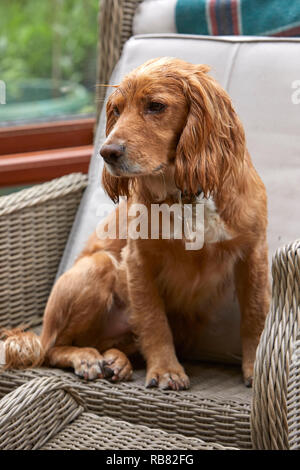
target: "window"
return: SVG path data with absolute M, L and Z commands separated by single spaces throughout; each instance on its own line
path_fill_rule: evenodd
M 0 85 L 0 144 L 0 186 L 7 186 L 39 182 L 74 171 L 86 171 L 92 148 L 93 129 L 95 121 L 95 95 L 99 0 L 8 0 L 1 0 L 0 5 Z

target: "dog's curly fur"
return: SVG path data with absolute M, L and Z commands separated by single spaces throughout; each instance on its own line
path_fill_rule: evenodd
M 103 185 L 112 200 L 117 202 L 120 196 L 127 196 L 129 205 L 142 202 L 147 207 L 156 202 L 170 204 L 182 200 L 195 201 L 200 190 L 215 205 L 213 224 L 219 224 L 223 235 L 215 239 L 206 239 L 202 250 L 186 251 L 183 240 L 121 239 L 99 240 L 94 232 L 73 267 L 56 282 L 46 308 L 41 338 L 40 361 L 53 366 L 74 368 L 76 373 L 86 378 L 109 377 L 113 380 L 128 380 L 133 370 L 127 357 L 137 350 L 141 351 L 147 363 L 146 385 L 178 390 L 188 388 L 189 380 L 177 358 L 176 352 L 184 355 L 197 347 L 197 339 L 206 319 L 222 307 L 228 287 L 234 283 L 241 311 L 242 367 L 246 384 L 251 385 L 256 349 L 268 310 L 270 297 L 266 235 L 267 219 L 267 206 L 265 188 L 253 166 L 246 147 L 244 131 L 228 95 L 208 73 L 209 68 L 204 65 L 194 65 L 174 58 L 161 58 L 148 61 L 127 75 L 110 97 L 107 106 L 107 137 L 101 152 L 106 155 L 105 150 L 117 145 L 124 150 L 121 160 L 106 164 L 103 173 Z M 10 367 L 20 366 L 20 348 L 15 348 L 15 356 L 10 347 Z M 28 360 L 22 359 L 22 363 L 28 365 Z M 17 334 L 22 342 L 22 333 Z

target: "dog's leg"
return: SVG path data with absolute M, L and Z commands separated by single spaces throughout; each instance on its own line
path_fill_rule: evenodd
M 241 313 L 241 328 L 242 350 L 243 357 L 242 362 L 242 366 L 245 385 L 251 388 L 253 379 L 253 369 L 256 351 L 265 322 L 265 319 L 269 310 L 270 298 L 270 289 L 268 273 L 268 265 L 267 244 L 264 242 L 249 251 L 243 259 L 239 261 L 236 271 L 236 285 Z
M 49 298 L 44 316 L 41 342 L 45 351 L 45 362 L 50 366 L 74 368 L 76 374 L 87 379 L 92 380 L 98 377 L 104 377 L 113 372 L 114 380 L 126 379 L 130 373 L 131 366 L 124 354 L 116 350 L 106 351 L 106 357 L 113 367 L 105 374 L 104 370 L 105 358 L 100 353 L 102 344 L 118 344 L 118 335 L 122 335 L 124 327 L 118 325 L 119 320 L 114 303 L 115 284 L 119 275 L 116 264 L 111 255 L 104 251 L 100 251 L 89 256 L 85 256 L 78 260 L 72 268 L 58 279 Z M 87 347 L 92 345 L 96 347 Z
M 93 380 L 97 378 L 104 378 L 104 357 L 94 348 L 66 346 L 58 346 L 50 349 L 47 354 L 46 361 L 51 367 L 68 368 L 73 368 L 76 375 L 87 380 Z
M 127 262 L 128 270 L 128 284 L 131 307 L 131 314 L 130 321 L 134 331 L 137 335 L 141 351 L 146 360 L 147 364 L 146 387 L 158 387 L 165 389 L 181 390 L 189 388 L 189 380 L 183 368 L 178 361 L 175 350 L 172 333 L 166 315 L 162 299 L 159 293 L 152 275 L 147 269 L 145 263 L 141 266 L 137 265 L 135 258 L 130 259 L 130 256 Z

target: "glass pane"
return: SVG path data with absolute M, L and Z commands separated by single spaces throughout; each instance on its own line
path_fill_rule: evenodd
M 0 126 L 33 122 L 80 118 L 93 115 L 95 111 L 96 60 L 98 35 L 97 28 L 97 20 L 100 0 L 0 0 Z

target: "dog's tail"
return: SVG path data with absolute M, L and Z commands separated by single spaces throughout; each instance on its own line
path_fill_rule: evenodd
M 0 346 L 2 351 L 2 366 L 6 369 L 22 369 L 40 366 L 44 362 L 45 354 L 44 348 L 38 335 L 31 331 L 26 332 L 21 328 L 17 328 L 10 330 L 3 330 L 1 333 L 1 337 L 2 341 Z
M 53 334 L 44 345 L 40 337 L 32 331 L 26 331 L 21 327 L 8 330 L 2 330 L 0 334 L 1 335 L 0 348 L 0 358 L 1 356 L 0 365 L 5 369 L 22 369 L 38 367 L 42 365 L 45 362 L 46 354 L 49 349 L 55 341 L 56 333 Z

